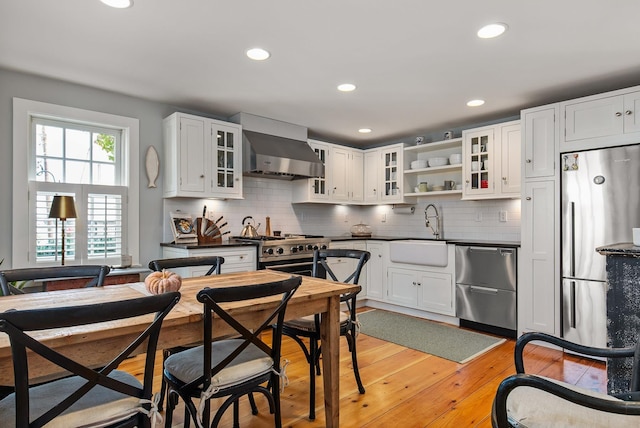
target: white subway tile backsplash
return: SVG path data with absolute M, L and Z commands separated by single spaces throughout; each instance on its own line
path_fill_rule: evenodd
M 169 224 L 169 212 L 180 210 L 195 217 L 201 215 L 204 204 L 215 219 L 222 215 L 228 223 L 227 230 L 231 231 L 230 235 L 238 235 L 242 229 L 242 218 L 251 215 L 257 223 L 261 223 L 260 231 L 264 231 L 265 216 L 271 216 L 272 230 L 279 230 L 283 233 L 301 233 L 331 236 L 349 235 L 351 226 L 358 223 L 368 223 L 375 235 L 430 238 L 430 230 L 425 227 L 424 210 L 427 204 L 432 203 L 436 205 L 442 220 L 444 239 L 476 239 L 520 241 L 520 200 L 463 201 L 452 196 L 442 196 L 430 198 L 418 198 L 414 214 L 395 214 L 391 205 L 367 206 L 353 206 L 322 204 L 291 204 L 292 182 L 282 180 L 244 177 L 244 200 L 213 200 L 182 198 L 164 199 L 164 209 L 166 220 L 163 226 L 163 241 L 170 242 L 173 238 Z M 499 222 L 499 211 L 507 211 L 508 222 Z M 476 214 L 481 212 L 481 220 L 476 222 Z M 382 214 L 386 214 L 386 222 L 381 221 Z

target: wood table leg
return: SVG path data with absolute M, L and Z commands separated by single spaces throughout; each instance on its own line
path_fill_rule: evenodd
M 327 312 L 322 314 L 321 321 L 321 342 L 323 369 L 324 395 L 325 417 L 327 428 L 339 428 L 339 346 L 340 348 L 339 313 L 340 303 L 339 296 L 334 296 L 329 299 Z

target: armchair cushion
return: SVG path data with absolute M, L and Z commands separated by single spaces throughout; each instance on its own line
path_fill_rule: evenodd
M 524 428 L 553 427 L 634 427 L 638 427 L 638 416 L 617 414 L 597 410 L 582 406 L 537 388 L 526 386 L 517 386 L 509 395 L 507 399 L 507 414 L 512 426 Z M 605 394 L 587 390 L 549 378 L 538 376 L 543 379 L 547 380 L 570 390 L 601 399 L 615 401 L 623 401 Z
M 212 386 L 222 389 L 239 384 L 247 380 L 269 372 L 273 367 L 273 359 L 252 343 L 227 366 L 214 376 L 211 381 Z M 184 383 L 189 383 L 203 376 L 203 357 L 204 349 L 202 345 L 171 355 L 165 362 L 165 370 Z M 212 368 L 217 365 L 242 343 L 243 339 L 228 339 L 212 343 Z
M 141 407 L 139 399 L 110 390 L 98 385 L 96 386 L 76 403 L 48 424 L 47 428 L 87 427 L 96 428 L 110 425 L 120 421 L 125 420 L 137 413 Z M 37 386 L 30 389 L 30 416 L 32 420 L 41 415 L 55 404 L 76 390 L 86 381 L 82 377 L 72 376 Z M 12 393 L 0 402 L 0 420 L 2 420 L 2 427 L 15 427 L 15 394 Z M 114 371 L 108 376 L 132 385 L 142 387 L 141 383 L 133 376 L 121 371 Z

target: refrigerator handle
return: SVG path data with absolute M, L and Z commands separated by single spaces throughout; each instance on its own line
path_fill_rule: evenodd
M 575 276 L 575 202 L 570 202 L 570 231 L 571 235 L 570 240 L 570 276 Z M 572 287 L 572 290 L 574 290 L 575 284 Z
M 570 284 L 570 308 L 571 306 L 570 324 L 571 328 L 576 328 L 576 285 L 575 281 L 571 281 Z

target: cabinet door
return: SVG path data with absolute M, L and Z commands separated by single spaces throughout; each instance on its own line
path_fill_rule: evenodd
M 559 308 L 559 286 L 555 286 L 559 281 L 556 265 L 555 240 L 555 198 L 554 194 L 555 182 L 549 181 L 529 182 L 525 183 L 522 205 L 522 227 L 519 280 L 518 285 L 518 328 L 520 332 L 527 331 L 539 331 L 557 335 L 559 329 L 556 329 L 557 315 Z
M 205 121 L 192 118 L 180 117 L 179 142 L 179 176 L 179 191 L 186 192 L 199 192 L 204 194 L 206 190 L 205 185 L 205 178 L 208 173 L 207 165 L 208 161 L 205 144 Z
M 501 164 L 499 181 L 500 183 L 500 192 L 504 195 L 510 194 L 514 196 L 519 196 L 521 191 L 521 135 L 520 124 L 514 124 L 501 127 L 500 151 L 500 160 Z
M 587 101 L 566 104 L 564 108 L 565 118 L 565 141 L 572 141 L 614 135 L 623 133 L 623 124 L 624 120 L 623 109 L 623 96 L 613 96 Z
M 464 132 L 464 147 L 463 151 L 464 161 L 464 184 L 463 189 L 464 197 L 483 196 L 495 194 L 495 167 L 501 166 L 496 161 L 496 148 L 494 142 L 494 128 L 484 128 L 476 131 Z
M 625 133 L 640 132 L 640 92 L 633 92 L 635 93 L 626 94 L 624 97 L 624 129 Z
M 364 163 L 362 151 L 355 149 L 351 151 L 350 158 L 349 179 L 350 201 L 361 202 L 364 200 Z
M 349 150 L 344 148 L 336 147 L 331 147 L 330 152 L 331 186 L 330 199 L 337 201 L 347 201 L 349 196 L 347 188 L 348 178 Z
M 371 256 L 366 266 L 367 270 L 366 295 L 368 298 L 383 299 L 384 296 L 383 291 L 384 271 L 385 249 L 385 243 L 368 241 L 366 244 L 367 251 L 371 252 Z
M 240 132 L 238 128 L 217 123 L 211 125 L 211 147 L 213 171 L 211 179 L 211 190 L 214 195 L 220 195 L 242 197 L 242 172 Z
M 420 272 L 418 276 L 419 298 L 419 306 L 433 312 L 449 315 L 455 315 L 455 310 L 454 306 L 455 298 L 455 288 L 451 274 L 431 272 Z
M 327 160 L 329 151 L 328 145 L 313 142 L 309 142 L 309 145 L 314 151 L 318 157 L 325 166 L 325 177 L 316 177 L 309 180 L 311 187 L 310 199 L 315 200 L 326 200 L 329 196 L 329 190 L 326 176 L 329 173 Z
M 417 275 L 415 271 L 395 268 L 388 268 L 387 296 L 387 300 L 400 304 L 404 306 L 413 307 L 417 307 L 418 285 Z
M 379 150 L 372 151 L 369 151 L 364 154 L 364 202 L 377 202 L 380 197 L 380 181 L 381 171 L 380 173 L 381 165 L 381 154 Z
M 403 197 L 403 191 L 402 187 L 403 179 L 403 170 L 402 166 L 403 158 L 403 147 L 396 148 L 383 150 L 381 151 L 382 167 L 382 189 L 381 200 L 388 202 L 402 201 Z
M 555 147 L 558 124 L 557 117 L 558 106 L 557 105 L 537 111 L 523 111 L 524 123 L 524 174 L 525 178 L 545 177 L 552 177 L 555 172 Z

